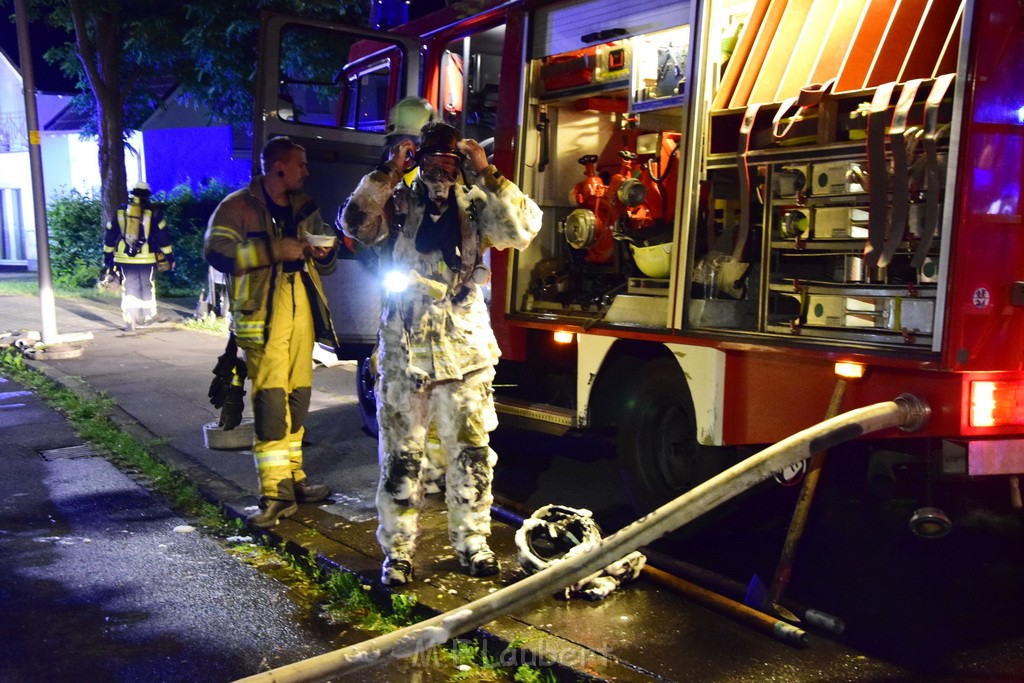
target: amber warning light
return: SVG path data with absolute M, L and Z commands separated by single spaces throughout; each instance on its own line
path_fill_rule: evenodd
M 845 361 L 835 362 L 834 371 L 837 376 L 846 379 L 859 379 L 864 376 L 865 367 L 863 364 Z
M 567 344 L 573 342 L 573 333 L 566 331 L 555 331 L 553 335 L 553 342 L 561 344 Z
M 1012 424 L 1024 424 L 1024 382 L 1008 381 L 972 381 L 970 391 L 970 424 L 974 427 L 993 427 Z

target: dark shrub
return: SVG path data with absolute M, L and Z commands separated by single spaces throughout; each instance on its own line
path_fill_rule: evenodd
M 59 287 L 91 287 L 95 282 L 103 262 L 103 230 L 101 226 L 101 203 L 99 199 L 80 194 L 75 190 L 49 203 L 47 214 L 51 271 L 54 284 Z
M 208 267 L 202 251 L 203 239 L 209 218 L 220 201 L 234 189 L 219 181 L 212 180 L 195 192 L 187 185 L 181 185 L 168 192 L 156 193 L 153 202 L 161 207 L 170 232 L 176 260 L 176 270 L 160 274 L 157 280 L 158 294 L 178 296 L 197 294 L 206 284 Z

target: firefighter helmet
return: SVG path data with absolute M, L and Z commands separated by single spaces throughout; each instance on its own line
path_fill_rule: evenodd
M 151 193 L 151 189 L 149 185 L 144 181 L 139 181 L 132 187 L 131 194 L 138 196 L 149 196 Z
M 422 127 L 427 123 L 438 119 L 436 110 L 426 99 L 419 97 L 406 97 L 395 104 L 389 112 L 387 125 L 385 130 L 386 136 L 397 135 L 404 135 L 417 138 Z
M 462 157 L 462 153 L 458 149 L 458 144 L 462 139 L 461 133 L 455 128 L 443 122 L 437 121 L 429 123 L 423 127 L 420 139 L 420 144 L 417 154 L 417 159 L 430 155 L 442 155 Z
M 515 537 L 520 563 L 530 573 L 541 571 L 572 552 L 578 546 L 589 547 L 601 541 L 601 532 L 590 511 L 559 505 L 546 505 L 536 511 L 523 522 Z

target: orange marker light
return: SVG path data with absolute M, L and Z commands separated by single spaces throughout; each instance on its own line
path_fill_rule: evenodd
M 574 336 L 571 332 L 565 331 L 555 331 L 553 335 L 553 339 L 555 343 L 563 344 L 567 344 L 573 342 Z
M 837 376 L 848 379 L 859 379 L 863 377 L 865 370 L 864 364 L 846 361 L 835 362 L 834 371 Z

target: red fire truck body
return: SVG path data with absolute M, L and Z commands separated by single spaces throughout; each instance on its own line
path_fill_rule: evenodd
M 863 441 L 864 453 L 902 451 L 907 457 L 925 458 L 933 475 L 1011 475 L 1024 472 L 1024 206 L 1024 94 L 1014 78 L 1024 55 L 1024 11 L 1017 0 L 686 0 L 513 2 L 480 8 L 456 5 L 389 27 L 386 34 L 354 33 L 346 66 L 336 70 L 337 120 L 313 125 L 276 114 L 288 66 L 262 65 L 257 139 L 282 132 L 301 139 L 310 150 L 315 195 L 329 216 L 379 156 L 386 107 L 413 91 L 431 100 L 447 120 L 493 148 L 493 162 L 539 203 L 546 218 L 539 238 L 523 253 L 491 253 L 491 316 L 503 351 L 498 383 L 503 419 L 557 431 L 591 429 L 613 433 L 635 497 L 654 504 L 695 483 L 725 449 L 769 444 L 825 419 L 834 397 L 841 411 L 913 393 L 932 407 L 929 424 L 915 434 L 887 433 Z M 377 275 L 356 255 L 332 288 L 336 318 L 360 291 L 363 313 L 341 313 L 356 345 L 373 343 Z M 400 7 L 377 3 L 376 23 Z

